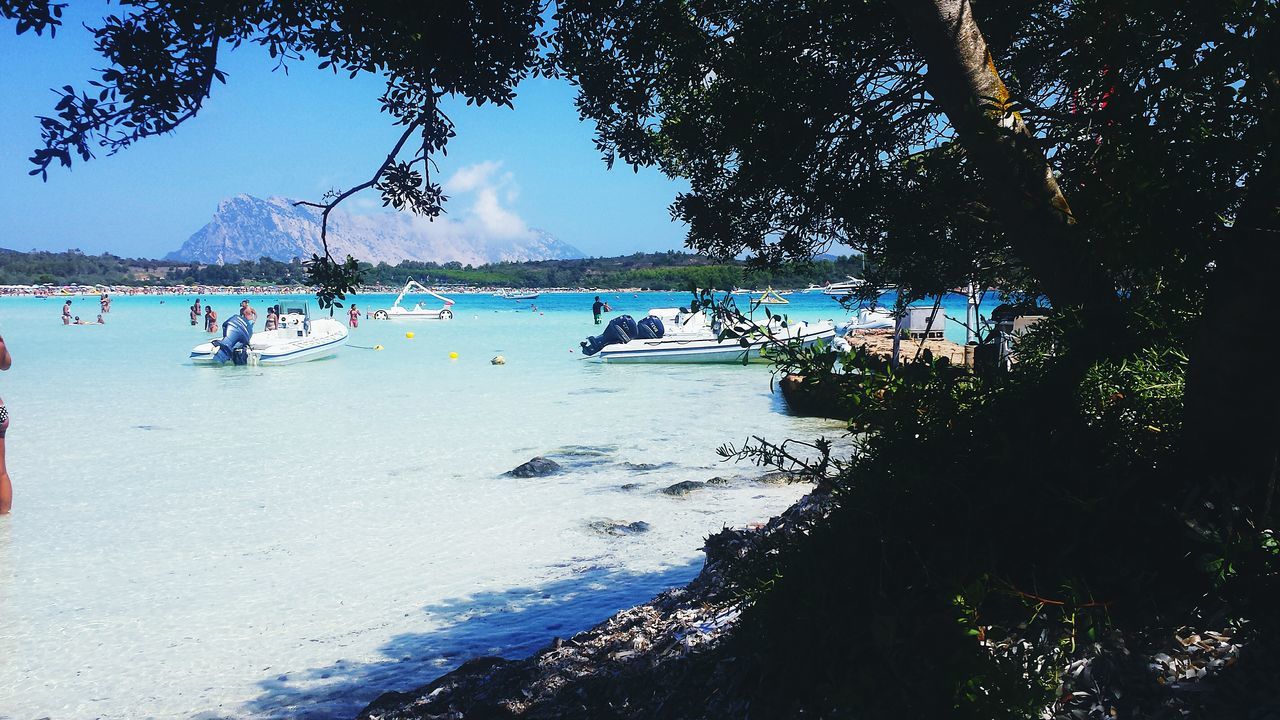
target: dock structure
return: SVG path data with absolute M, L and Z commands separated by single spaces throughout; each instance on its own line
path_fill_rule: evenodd
M 844 420 L 853 415 L 853 408 L 847 404 L 844 393 L 848 383 L 859 382 L 856 374 L 831 373 L 807 382 L 805 376 L 789 374 L 780 379 L 778 386 L 788 406 L 794 414 Z M 928 350 L 935 359 L 944 358 L 956 365 L 966 365 L 965 346 L 942 338 L 922 339 L 900 341 L 900 363 L 910 363 L 924 357 L 924 350 Z M 887 362 L 892 358 L 894 342 L 892 331 L 879 331 L 873 330 L 847 335 L 846 338 L 854 348 L 862 347 L 870 354 L 881 358 Z
M 941 338 L 928 338 L 923 340 L 918 339 L 902 340 L 900 344 L 900 362 L 912 362 L 927 349 L 931 352 L 934 358 L 946 358 L 954 364 L 962 365 L 966 362 L 964 345 Z M 893 353 L 893 336 L 891 331 L 867 331 L 845 337 L 854 348 L 864 347 L 870 354 L 890 359 Z

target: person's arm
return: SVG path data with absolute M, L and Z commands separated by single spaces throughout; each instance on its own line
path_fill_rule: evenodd
M 2 336 L 0 336 L 0 371 L 7 371 L 12 366 L 12 357 Z

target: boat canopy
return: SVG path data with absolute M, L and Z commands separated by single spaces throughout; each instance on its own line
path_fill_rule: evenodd
M 412 290 L 416 290 L 417 292 L 430 295 L 442 301 L 447 305 L 455 304 L 455 301 L 440 295 L 410 277 L 407 283 L 394 302 L 392 307 L 398 307 L 405 295 Z
M 306 301 L 295 298 L 281 299 L 275 303 L 275 307 L 278 308 L 279 316 L 283 319 L 286 315 L 293 314 L 297 314 L 309 318 L 309 305 Z

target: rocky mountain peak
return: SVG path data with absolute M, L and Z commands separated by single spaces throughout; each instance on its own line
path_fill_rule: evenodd
M 362 261 L 396 263 L 405 260 L 449 262 L 477 265 L 493 262 L 578 258 L 584 254 L 545 231 L 530 228 L 513 230 L 497 236 L 482 224 L 442 218 L 433 222 L 405 213 L 357 215 L 338 209 L 330 214 L 328 238 L 334 255 L 340 257 L 349 254 Z M 293 199 L 275 196 L 264 199 L 243 193 L 221 200 L 211 220 L 165 259 L 210 263 L 231 263 L 268 257 L 282 261 L 308 257 L 321 251 L 319 209 L 296 205 Z

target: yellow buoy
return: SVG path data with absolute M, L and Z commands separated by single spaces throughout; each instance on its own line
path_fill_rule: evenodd
M 452 359 L 456 359 L 458 358 L 458 354 L 455 350 L 455 352 L 450 352 L 449 354 L 449 358 Z
M 410 331 L 411 332 L 406 332 L 405 337 L 409 339 L 413 339 L 415 335 L 414 332 Z
M 375 345 L 374 348 L 375 351 L 379 351 L 383 349 L 383 346 L 381 345 Z

